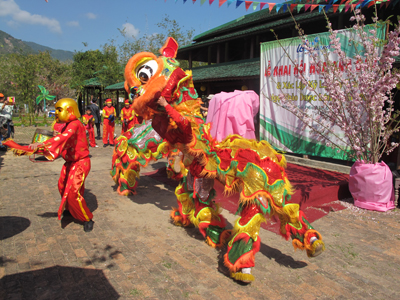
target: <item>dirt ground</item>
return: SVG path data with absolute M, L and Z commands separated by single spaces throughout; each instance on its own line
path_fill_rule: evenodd
M 221 260 L 226 249 L 216 250 L 205 244 L 197 229 L 176 227 L 170 221 L 170 208 L 177 205 L 173 189 L 147 176 L 141 176 L 136 196 L 124 197 L 119 195 L 109 173 L 111 165 L 112 147 L 103 148 L 101 141 L 97 141 L 100 148 L 91 148 L 92 168 L 86 182 L 85 198 L 94 215 L 95 226 L 93 232 L 85 233 L 81 225 L 70 220 L 57 220 L 57 212 L 60 199 L 56 185 L 63 160 L 58 158 L 55 162 L 31 162 L 25 157 L 15 157 L 9 152 L 0 154 L 0 299 L 253 299 L 400 299 L 398 285 L 400 278 L 400 213 L 398 209 L 383 213 L 362 210 L 345 201 L 347 209 L 330 213 L 312 224 L 323 236 L 327 250 L 319 257 L 310 259 L 301 251 L 294 251 L 291 243 L 271 232 L 261 229 L 261 250 L 256 256 L 256 265 L 252 272 L 257 280 L 249 285 L 244 285 L 232 280 Z M 152 163 L 142 172 L 147 172 L 165 166 L 165 160 Z M 230 228 L 237 217 L 224 210 Z

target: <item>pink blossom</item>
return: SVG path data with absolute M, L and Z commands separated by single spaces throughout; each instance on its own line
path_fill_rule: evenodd
M 394 132 L 398 132 L 400 128 L 399 122 L 393 120 L 394 104 L 391 92 L 400 80 L 400 74 L 391 73 L 394 57 L 399 55 L 400 47 L 400 25 L 390 32 L 381 51 L 378 46 L 381 42 L 378 37 L 376 29 L 380 26 L 377 18 L 373 18 L 373 27 L 368 27 L 364 24 L 365 18 L 358 8 L 350 19 L 356 22 L 352 28 L 354 32 L 354 38 L 363 51 L 355 56 L 353 62 L 344 52 L 336 31 L 332 30 L 332 25 L 328 21 L 328 29 L 330 33 L 330 50 L 339 57 L 337 62 L 330 61 L 327 54 L 322 58 L 310 43 L 305 35 L 301 34 L 305 50 L 309 52 L 311 64 L 315 65 L 315 70 L 320 73 L 327 96 L 319 95 L 319 100 L 323 105 L 310 102 L 311 108 L 294 106 L 285 93 L 279 94 L 280 100 L 277 104 L 291 111 L 303 122 L 303 126 L 308 126 L 314 133 L 319 135 L 328 147 L 332 147 L 339 151 L 346 151 L 350 147 L 349 155 L 356 160 L 374 163 L 380 159 L 383 153 L 388 153 L 400 145 L 396 143 L 390 143 L 390 138 Z M 303 71 L 303 67 L 300 63 L 298 77 L 302 83 L 310 91 L 316 93 L 315 87 L 309 84 L 309 79 Z M 339 126 L 345 137 L 337 137 L 332 129 L 335 126 Z M 344 146 L 339 146 L 335 140 L 339 140 Z

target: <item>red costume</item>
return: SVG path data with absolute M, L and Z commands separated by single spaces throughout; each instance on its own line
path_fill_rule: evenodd
M 114 119 L 116 115 L 115 107 L 111 106 L 112 107 L 105 106 L 103 109 L 103 141 L 104 145 L 108 144 L 113 145 L 114 143 L 114 134 L 115 124 Z
M 85 222 L 91 221 L 93 215 L 87 206 L 84 197 L 84 182 L 89 173 L 91 165 L 89 155 L 88 145 L 85 128 L 79 120 L 76 119 L 66 124 L 60 134 L 46 141 L 37 149 L 33 150 L 28 147 L 19 145 L 12 141 L 8 142 L 8 146 L 14 149 L 14 153 L 18 155 L 31 155 L 35 153 L 43 155 L 49 160 L 53 160 L 61 155 L 66 161 L 62 168 L 58 184 L 59 191 L 62 198 L 58 213 L 59 220 L 62 214 L 65 209 L 69 210 L 72 216 L 76 219 Z
M 127 107 L 129 108 L 124 107 L 122 108 L 121 113 L 122 129 L 121 134 L 125 132 L 134 127 L 134 125 L 143 123 L 143 118 L 136 116 L 135 112 L 132 107 L 132 106 Z M 130 100 L 125 100 L 125 104 L 130 102 L 128 101 Z
M 127 92 L 137 90 L 138 95 L 132 104 L 135 111 L 147 120 L 152 119 L 152 127 L 167 143 L 171 156 L 178 156 L 175 152 L 182 153 L 182 157 L 175 161 L 184 165 L 189 171 L 175 190 L 178 202 L 178 208 L 174 208 L 170 215 L 175 225 L 184 226 L 195 225 L 205 238 L 207 243 L 214 247 L 220 247 L 228 241 L 227 252 L 224 257 L 224 264 L 229 268 L 232 278 L 248 283 L 254 280 L 251 270 L 255 264 L 255 255 L 260 249 L 261 241 L 259 235 L 261 223 L 267 220 L 269 216 L 278 216 L 280 223 L 280 234 L 287 239 L 291 238 L 295 249 L 306 250 L 308 257 L 314 257 L 326 250 L 321 236 L 307 220 L 299 205 L 289 202 L 294 190 L 285 173 L 286 160 L 283 155 L 278 153 L 265 141 L 248 140 L 238 135 L 231 135 L 219 142 L 210 135 L 211 125 L 203 123 L 200 113 L 201 102 L 194 88 L 191 73 L 187 73 L 179 68 L 179 63 L 174 60 L 179 45 L 170 37 L 159 52 L 163 55 L 157 58 L 153 53 L 145 52 L 135 54 L 128 62 L 125 69 L 125 87 Z M 216 192 L 213 188 L 214 180 L 218 180 L 224 187 L 225 194 L 239 192 L 238 211 L 239 217 L 231 231 L 225 229 L 226 223 L 217 204 L 213 200 Z M 120 149 L 132 156 L 132 151 L 124 144 Z M 130 187 L 121 182 L 124 187 Z
M 94 119 L 93 115 L 89 115 L 85 114 L 87 115 L 83 115 L 83 122 L 87 131 L 89 134 L 89 138 L 90 146 L 92 147 L 96 147 L 95 137 L 94 130 Z

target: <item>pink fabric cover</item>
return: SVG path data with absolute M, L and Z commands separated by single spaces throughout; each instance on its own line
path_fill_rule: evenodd
M 350 171 L 349 182 L 349 189 L 354 199 L 354 205 L 361 208 L 378 211 L 386 211 L 395 208 L 394 199 L 393 176 L 388 166 L 383 162 L 372 164 L 366 164 L 362 162 L 355 162 Z
M 230 93 L 222 92 L 216 95 L 210 100 L 206 123 L 212 123 L 211 130 L 211 136 L 220 141 L 231 134 L 237 134 L 249 139 L 256 139 L 255 134 L 254 117 L 257 113 L 259 109 L 259 96 L 253 91 L 249 90 L 243 91 L 236 90 Z

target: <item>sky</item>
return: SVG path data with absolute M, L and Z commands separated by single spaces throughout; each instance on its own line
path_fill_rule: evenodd
M 193 29 L 196 35 L 226 23 L 247 14 L 254 12 L 251 6 L 247 11 L 243 2 L 237 9 L 235 0 L 229 7 L 226 1 L 220 8 L 218 0 L 216 0 L 210 5 L 208 0 L 201 6 L 201 0 L 194 1 L 172 0 L 116 0 L 110 1 L 96 0 L 0 0 L 0 29 L 17 39 L 32 42 L 55 49 L 74 51 L 81 51 L 101 49 L 101 46 L 113 39 L 121 44 L 124 39 L 117 29 L 123 29 L 132 36 L 140 38 L 145 34 L 153 34 L 161 31 L 156 24 L 162 21 L 167 14 L 170 19 L 176 20 L 184 31 Z M 264 13 L 268 13 L 268 9 L 263 8 Z M 283 2 L 281 0 L 268 2 Z

